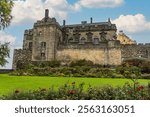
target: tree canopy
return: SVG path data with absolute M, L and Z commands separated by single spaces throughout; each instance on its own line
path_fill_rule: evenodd
M 8 46 L 9 46 L 9 43 L 1 44 L 0 42 L 0 66 L 4 66 L 7 62 L 7 59 L 5 58 L 9 57 L 9 54 L 10 50 Z
M 1 30 L 7 27 L 7 25 L 8 27 L 10 23 L 12 18 L 11 12 L 12 10 L 13 4 L 12 0 L 0 0 L 0 30 Z
M 10 0 L 0 0 L 0 30 L 1 30 L 5 29 L 8 25 L 9 26 L 10 23 L 12 19 L 11 10 L 12 12 L 13 2 Z M 7 59 L 5 58 L 9 57 L 9 53 L 10 51 L 9 47 L 9 43 L 4 43 L 3 45 L 0 41 L 0 66 L 4 66 L 7 62 Z

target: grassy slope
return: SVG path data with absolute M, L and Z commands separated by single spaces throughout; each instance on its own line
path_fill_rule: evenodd
M 54 86 L 56 88 L 68 82 L 71 84 L 72 82 L 76 82 L 76 84 L 79 84 L 84 82 L 86 87 L 90 84 L 90 85 L 95 86 L 103 86 L 108 84 L 114 86 L 121 86 L 126 82 L 132 82 L 131 80 L 125 79 L 121 79 L 97 78 L 72 78 L 54 77 L 50 77 L 42 76 L 44 77 L 36 76 L 10 76 L 6 74 L 0 74 L 0 95 L 6 94 L 13 91 L 14 90 L 18 89 L 21 90 L 33 89 L 37 89 L 41 87 L 42 88 L 51 88 L 49 87 Z M 139 80 L 140 83 L 147 85 L 148 82 L 150 82 L 150 80 Z

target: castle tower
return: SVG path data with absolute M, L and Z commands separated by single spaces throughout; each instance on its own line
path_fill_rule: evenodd
M 61 28 L 59 24 L 58 23 L 55 18 L 50 18 L 49 15 L 49 11 L 47 8 L 45 11 L 45 16 L 41 21 L 37 21 L 34 25 L 33 32 L 33 39 L 32 44 L 33 42 L 32 51 L 32 61 L 49 61 L 54 60 L 56 59 L 55 55 L 56 57 L 56 52 L 58 40 L 60 40 L 62 34 L 61 33 Z

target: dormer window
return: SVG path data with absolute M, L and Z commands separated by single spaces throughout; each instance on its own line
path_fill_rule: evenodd
M 98 44 L 99 44 L 99 38 L 95 38 L 94 37 L 93 42 L 95 45 Z

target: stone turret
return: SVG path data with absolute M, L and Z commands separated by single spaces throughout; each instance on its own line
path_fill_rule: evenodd
M 45 11 L 45 15 L 43 19 L 39 21 L 37 21 L 34 25 L 34 29 L 33 27 L 34 32 L 33 41 L 32 60 L 33 61 L 50 61 L 55 59 L 56 58 L 55 55 L 56 55 L 57 43 L 59 39 L 60 38 L 62 37 L 61 32 L 61 28 L 59 24 L 58 23 L 55 18 L 50 18 L 49 15 L 49 11 L 47 8 Z

